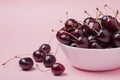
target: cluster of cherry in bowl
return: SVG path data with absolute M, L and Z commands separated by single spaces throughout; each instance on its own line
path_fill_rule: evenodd
M 7 64 L 10 60 L 14 59 L 14 58 L 20 58 L 20 60 L 19 61 L 19 65 L 22 69 L 22 70 L 26 71 L 27 69 L 27 71 L 32 69 L 34 64 L 34 61 L 33 60 L 34 58 L 35 62 L 39 63 L 43 62 L 44 66 L 47 68 L 52 68 L 44 71 L 39 68 L 38 64 L 36 65 L 39 70 L 45 72 L 51 70 L 54 75 L 59 75 L 63 73 L 65 69 L 64 65 L 60 63 L 57 63 L 56 60 L 55 56 L 52 54 L 50 54 L 51 48 L 52 47 L 48 44 L 42 44 L 39 49 L 33 52 L 33 53 L 33 59 L 31 57 L 29 57 L 21 58 L 17 56 L 15 56 L 15 57 L 2 64 L 3 65 Z
M 113 48 L 120 47 L 120 23 L 117 19 L 118 11 L 116 12 L 116 16 L 114 17 L 110 15 L 106 15 L 101 12 L 98 8 L 96 8 L 99 12 L 101 16 L 95 18 L 91 17 L 92 16 L 86 18 L 81 24 L 80 21 L 74 20 L 76 19 L 71 19 L 71 18 L 66 21 L 64 27 L 59 30 L 56 35 L 57 40 L 62 43 L 66 45 L 73 46 L 71 47 L 85 48 L 94 49 L 98 49 Z M 88 13 L 89 14 L 86 10 L 85 13 Z

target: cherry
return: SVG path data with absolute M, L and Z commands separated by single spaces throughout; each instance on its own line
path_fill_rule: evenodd
M 88 27 L 93 30 L 95 30 L 99 32 L 99 31 L 101 28 L 100 24 L 99 23 L 94 21 L 95 22 L 89 22 Z
M 78 38 L 78 37 L 83 36 L 84 36 L 84 34 L 81 28 L 80 27 L 76 29 L 72 32 L 71 32 L 74 36 Z
M 95 48 L 100 49 L 102 48 L 100 44 L 95 41 L 93 42 L 91 42 L 90 48 L 95 49 Z
M 65 27 L 70 28 L 75 28 L 79 26 L 81 24 L 77 24 L 79 23 L 74 19 L 68 19 L 65 23 Z
M 60 30 L 66 31 L 70 33 L 76 29 L 77 28 L 70 28 L 64 27 Z
M 76 43 L 71 43 L 71 45 L 69 46 L 73 47 L 77 47 Z
M 34 50 L 33 57 L 36 62 L 43 62 L 43 60 L 47 53 L 43 50 L 36 50 L 35 52 Z
M 19 66 L 24 70 L 28 70 L 32 69 L 34 63 L 32 59 L 29 57 L 25 57 L 27 58 L 21 58 L 19 61 Z
M 95 22 L 90 22 L 87 26 L 86 24 L 82 26 L 83 31 L 87 36 L 91 35 L 95 35 L 99 32 L 100 28 L 100 27 L 99 23 Z
M 101 42 L 109 42 L 110 38 L 110 33 L 105 29 L 101 29 L 97 35 L 97 40 Z
M 51 55 L 46 55 L 44 58 L 43 62 L 46 68 L 50 68 L 56 61 L 56 60 L 55 56 Z
M 83 22 L 88 25 L 90 22 L 95 22 L 95 19 L 91 17 L 87 17 Z
M 89 43 L 87 38 L 85 37 L 79 37 L 77 41 L 76 39 L 76 43 L 75 41 L 77 47 L 82 48 L 88 48 L 89 47 Z
M 51 49 L 50 45 L 48 44 L 42 44 L 39 49 L 40 50 L 42 50 L 46 52 L 47 53 L 49 53 Z
M 114 32 L 118 31 L 117 22 L 116 18 L 113 17 L 109 15 L 104 15 L 102 18 L 102 23 L 101 21 L 102 26 L 103 26 L 108 30 L 113 33 Z
M 89 37 L 88 35 L 88 40 L 89 42 L 95 40 L 95 36 L 90 35 Z
M 99 42 L 99 43 L 103 49 L 110 48 L 112 48 L 113 47 L 111 42 L 106 43 L 102 42 Z
M 51 66 L 51 70 L 53 74 L 58 76 L 58 75 L 62 74 L 65 70 L 65 67 L 60 63 L 56 63 Z
M 113 38 L 114 42 L 117 47 L 120 47 L 120 32 L 118 32 L 114 34 Z
M 70 35 L 66 33 L 62 30 L 61 30 L 57 32 L 56 36 L 58 41 L 59 41 L 64 44 L 70 44 Z

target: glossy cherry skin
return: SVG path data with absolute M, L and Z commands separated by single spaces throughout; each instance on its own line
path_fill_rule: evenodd
M 101 29 L 97 35 L 97 40 L 101 42 L 105 42 L 108 43 L 110 39 L 110 33 L 105 29 Z
M 65 70 L 65 67 L 60 63 L 56 63 L 52 65 L 51 68 L 52 73 L 57 76 L 62 74 Z
M 95 36 L 90 35 L 90 36 L 87 37 L 89 42 L 95 40 Z
M 71 43 L 71 45 L 69 46 L 73 47 L 77 47 L 76 43 Z
M 76 29 L 77 28 L 72 28 L 63 27 L 63 28 L 59 30 L 62 31 L 60 30 L 66 31 L 70 33 Z
M 96 31 L 99 32 L 101 28 L 99 23 L 94 21 L 95 22 L 89 22 L 89 24 L 88 25 L 84 25 L 82 26 L 83 32 L 85 32 L 88 36 L 91 35 L 96 35 L 97 34 Z
M 100 42 L 99 43 L 103 49 L 110 48 L 114 47 L 112 45 L 112 43 L 108 42 L 109 43 Z
M 95 19 L 91 17 L 89 17 L 85 19 L 84 22 L 84 23 L 88 25 L 90 22 L 95 22 Z
M 43 62 L 46 68 L 50 68 L 56 61 L 56 60 L 55 56 L 51 55 L 46 55 L 44 58 Z
M 116 18 L 113 17 L 109 15 L 104 15 L 102 18 L 102 23 L 101 21 L 102 26 L 103 26 L 108 30 L 113 33 L 117 31 L 118 31 L 117 22 Z
M 33 68 L 33 64 L 34 64 L 33 60 L 29 57 L 25 57 L 27 58 L 21 58 L 19 61 L 19 66 L 24 70 L 29 70 Z
M 49 53 L 51 49 L 50 45 L 48 44 L 42 44 L 39 49 L 39 50 L 46 51 L 44 52 Z
M 91 42 L 90 48 L 95 49 L 102 49 L 101 45 L 99 43 L 95 42 Z
M 79 28 L 75 29 L 72 33 L 71 31 L 72 35 L 73 35 L 78 38 L 78 37 L 83 36 L 85 36 L 82 30 L 82 28 Z
M 119 33 L 114 34 L 113 38 L 114 42 L 117 47 L 120 47 L 120 33 L 118 32 Z
M 43 60 L 47 53 L 43 50 L 36 50 L 35 52 L 34 50 L 33 57 L 36 62 L 43 62 Z
M 62 30 L 61 30 L 57 32 L 56 36 L 57 40 L 64 44 L 70 44 L 70 39 L 71 39 L 70 35 L 66 33 Z
M 75 41 L 77 47 L 82 48 L 88 48 L 89 47 L 89 43 L 87 38 L 85 37 L 79 37 L 77 41 L 76 39 L 76 43 Z
M 79 26 L 81 24 L 77 24 L 79 23 L 74 19 L 68 19 L 65 23 L 65 27 L 70 28 L 75 28 Z
M 95 22 L 89 22 L 88 27 L 93 30 L 95 30 L 99 32 L 101 28 L 100 24 L 99 23 L 94 21 Z
M 96 32 L 91 29 L 86 25 L 83 25 L 82 28 L 83 33 L 87 36 L 92 35 L 96 35 Z

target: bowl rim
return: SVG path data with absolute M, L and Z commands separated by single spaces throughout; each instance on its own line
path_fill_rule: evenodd
M 88 48 L 84 48 L 72 47 L 68 45 L 64 44 L 57 40 L 58 43 L 66 47 L 73 49 L 75 49 L 79 50 L 77 49 L 82 50 L 102 50 L 100 51 L 107 50 L 116 50 L 120 49 L 120 47 L 116 48 L 111 48 L 99 49 L 95 49 L 91 48 L 93 49 Z

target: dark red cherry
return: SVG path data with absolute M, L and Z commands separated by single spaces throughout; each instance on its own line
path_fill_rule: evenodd
M 112 43 L 108 42 L 109 43 L 100 42 L 99 43 L 103 49 L 110 48 L 114 47 L 112 45 Z
M 114 42 L 117 47 L 120 47 L 120 32 L 118 32 L 114 34 L 113 38 Z
M 62 30 L 61 30 L 57 32 L 56 36 L 57 40 L 64 44 L 70 44 L 70 39 L 71 39 L 69 34 L 66 33 Z
M 71 45 L 69 46 L 73 47 L 77 47 L 76 43 L 71 43 Z
M 89 37 L 88 35 L 88 40 L 89 42 L 95 40 L 95 36 L 91 35 Z
M 97 35 L 97 40 L 101 42 L 105 42 L 108 43 L 110 39 L 110 33 L 105 29 L 101 29 Z
M 95 19 L 91 17 L 89 17 L 85 19 L 84 22 L 84 23 L 88 25 L 90 22 L 95 22 Z
M 34 63 L 32 59 L 29 57 L 25 57 L 27 58 L 21 58 L 19 61 L 19 66 L 24 70 L 28 70 L 32 69 Z
M 77 38 L 81 36 L 85 36 L 81 28 L 79 28 L 75 29 L 72 33 L 76 38 L 77 36 Z
M 96 35 L 96 32 L 91 29 L 86 25 L 83 25 L 82 28 L 83 33 L 87 36 L 92 35 Z
M 91 43 L 90 48 L 95 49 L 102 49 L 101 45 L 99 43 L 95 42 L 91 42 L 90 45 Z
M 65 27 L 70 28 L 75 28 L 79 26 L 81 24 L 77 24 L 79 23 L 74 19 L 68 19 L 65 23 Z
M 65 70 L 65 67 L 60 63 L 56 63 L 52 65 L 51 68 L 52 73 L 57 76 L 62 74 Z
M 117 47 L 114 41 L 114 35 L 118 32 L 115 33 L 111 35 L 109 43 L 106 44 L 109 44 L 113 47 L 111 48 L 116 48 Z
M 60 30 L 66 31 L 70 33 L 76 29 L 77 28 L 70 28 L 64 27 L 61 29 Z
M 99 32 L 101 28 L 100 24 L 99 23 L 94 21 L 95 22 L 89 22 L 88 27 L 93 30 L 95 30 Z
M 50 45 L 48 44 L 42 44 L 39 49 L 40 50 L 42 50 L 46 52 L 47 53 L 49 53 L 51 49 Z
M 46 55 L 44 58 L 43 62 L 45 66 L 45 67 L 50 68 L 56 61 L 56 60 L 55 56 L 51 55 Z
M 88 36 L 91 35 L 96 35 L 98 31 L 99 32 L 101 28 L 101 27 L 99 23 L 95 21 L 91 22 L 93 21 L 89 22 L 86 26 L 86 24 L 82 26 L 83 32 L 87 34 Z
M 79 37 L 77 41 L 75 42 L 77 47 L 82 48 L 88 48 L 89 47 L 89 43 L 87 38 L 85 37 Z
M 108 30 L 113 33 L 117 31 L 118 31 L 117 22 L 116 18 L 113 17 L 109 15 L 105 15 L 102 17 L 102 21 L 101 24 Z
M 36 62 L 43 62 L 43 60 L 47 53 L 43 50 L 36 50 L 35 52 L 34 50 L 33 57 Z

